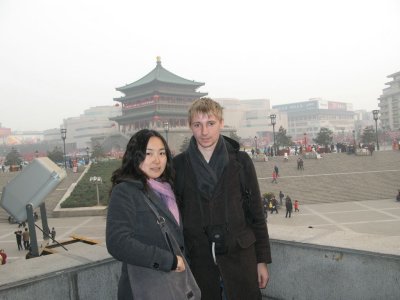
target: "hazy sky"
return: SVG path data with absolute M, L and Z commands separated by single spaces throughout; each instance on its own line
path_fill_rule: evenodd
M 140 1 L 126 0 L 70 0 L 66 1 L 50 0 L 0 0 L 0 124 L 13 130 L 41 130 L 59 127 L 64 118 L 79 116 L 88 107 L 116 104 L 112 99 L 123 95 L 114 88 L 136 81 L 153 69 L 156 64 L 156 56 L 161 56 L 163 66 L 170 71 L 187 79 L 205 82 L 205 86 L 198 90 L 217 98 L 231 97 L 241 99 L 269 98 L 272 105 L 305 100 L 316 97 L 327 100 L 353 103 L 355 109 L 374 109 L 378 107 L 378 99 L 389 80 L 386 76 L 400 71 L 400 0 L 279 0 L 250 0 L 246 1 L 206 0 L 201 1 L 181 0 Z

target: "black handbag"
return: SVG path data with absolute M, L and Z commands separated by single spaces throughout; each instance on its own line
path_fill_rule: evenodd
M 201 300 L 201 292 L 198 286 L 186 260 L 178 244 L 171 233 L 163 217 L 159 215 L 158 211 L 146 196 L 145 200 L 148 205 L 157 218 L 157 222 L 164 236 L 166 242 L 172 253 L 180 255 L 183 259 L 185 264 L 185 271 L 181 272 L 169 271 L 171 272 L 166 272 L 149 268 L 128 264 L 127 267 L 131 289 L 134 299 L 149 300 L 185 300 L 183 299 L 197 300 Z

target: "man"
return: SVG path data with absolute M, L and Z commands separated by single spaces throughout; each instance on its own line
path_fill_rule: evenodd
M 189 109 L 189 125 L 193 134 L 187 150 L 175 157 L 174 164 L 176 171 L 175 187 L 181 211 L 187 253 L 190 259 L 191 269 L 202 292 L 202 299 L 211 300 L 225 298 L 230 299 L 261 299 L 260 288 L 265 288 L 269 278 L 267 266 L 271 261 L 269 238 L 261 203 L 261 197 L 254 167 L 250 158 L 245 152 L 239 151 L 239 144 L 231 139 L 221 136 L 220 132 L 224 125 L 221 105 L 209 98 L 202 98 L 195 101 Z M 221 285 L 223 290 L 221 296 Z
M 52 227 L 51 234 L 51 238 L 52 242 L 55 242 L 56 232 L 54 227 Z
M 30 246 L 29 239 L 30 241 L 30 237 L 29 233 L 28 228 L 25 228 L 25 230 L 22 234 L 23 242 L 25 250 L 28 250 Z
M 293 209 L 293 205 L 290 197 L 287 194 L 285 203 L 286 207 L 286 215 L 285 217 L 286 219 L 289 214 L 289 218 L 291 218 L 291 213 Z

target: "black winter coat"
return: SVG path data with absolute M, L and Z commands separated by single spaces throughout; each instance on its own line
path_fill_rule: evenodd
M 123 182 L 115 186 L 112 191 L 108 211 L 106 227 L 106 243 L 108 251 L 113 257 L 122 262 L 122 268 L 118 291 L 118 299 L 133 299 L 127 271 L 127 264 L 136 265 L 155 269 L 161 272 L 170 272 L 174 258 L 167 245 L 164 237 L 159 227 L 155 216 L 145 201 L 145 196 L 142 183 L 138 181 L 131 182 Z M 160 198 L 153 192 L 149 192 L 150 201 L 154 204 L 160 215 L 164 217 L 174 237 L 184 253 L 182 229 L 177 223 L 167 207 L 162 203 Z
M 261 299 L 261 294 L 258 286 L 257 263 L 271 263 L 269 238 L 262 207 L 261 198 L 256 174 L 253 163 L 247 153 L 238 151 L 238 145 L 224 137 L 229 154 L 229 162 L 216 186 L 214 193 L 210 199 L 201 196 L 197 189 L 195 176 L 188 157 L 185 152 L 180 154 L 174 158 L 174 165 L 177 176 L 175 183 L 177 196 L 183 221 L 183 225 L 186 248 L 189 257 L 191 269 L 202 292 L 202 299 L 211 300 L 221 300 L 219 280 L 220 275 L 223 280 L 228 300 L 241 299 Z M 226 220 L 225 200 L 227 205 L 228 225 L 227 241 L 228 253 L 217 256 L 218 267 L 215 265 L 211 253 L 208 238 L 202 225 L 219 224 L 224 224 Z M 239 175 L 240 168 L 244 169 L 246 185 L 251 191 L 250 211 L 254 220 L 252 225 L 247 224 L 242 204 L 243 200 Z M 203 219 L 200 209 L 200 201 L 203 208 Z

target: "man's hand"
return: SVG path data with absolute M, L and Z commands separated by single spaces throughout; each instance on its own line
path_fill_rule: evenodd
M 266 287 L 269 280 L 269 275 L 266 263 L 259 263 L 257 264 L 258 278 L 259 288 L 263 288 L 262 289 Z

